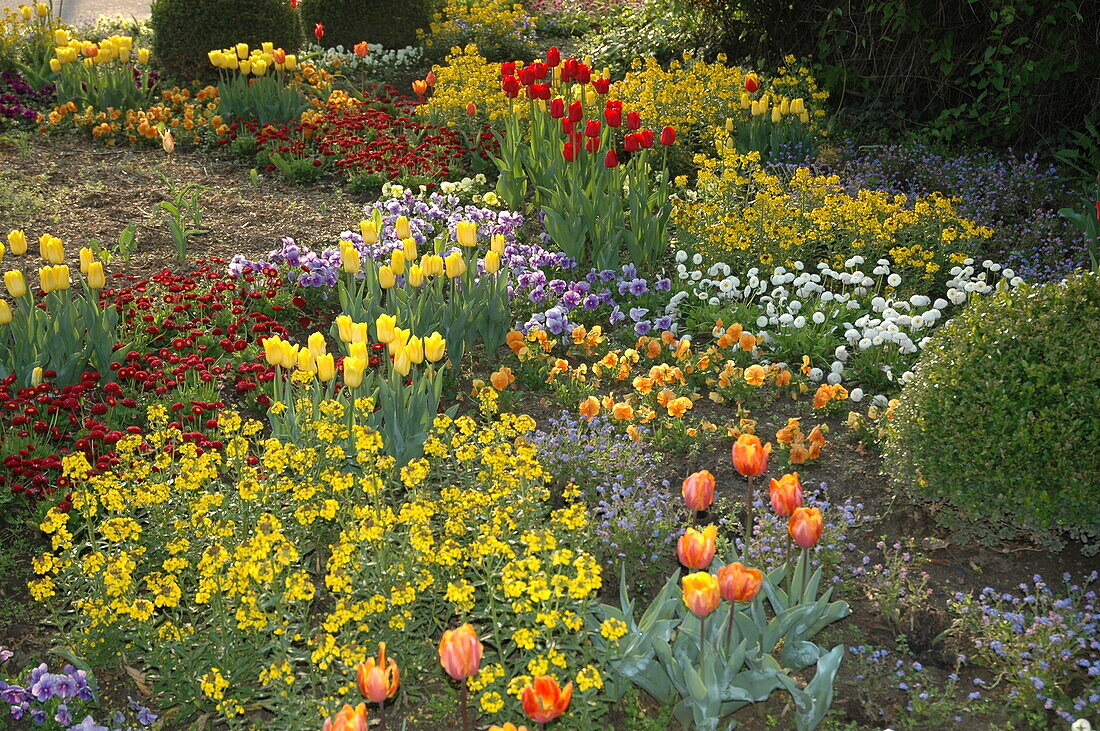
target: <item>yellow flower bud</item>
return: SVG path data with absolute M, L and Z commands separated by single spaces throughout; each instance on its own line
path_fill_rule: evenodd
M 9 324 L 13 318 L 13 313 L 8 304 L 7 300 L 0 299 L 0 324 Z
M 789 110 L 791 114 L 801 115 L 805 110 L 804 98 L 796 98 L 790 102 Z
M 395 222 L 395 233 L 398 239 L 404 240 L 409 238 L 412 236 L 408 218 L 403 215 L 397 218 Z
M 12 270 L 4 273 L 4 279 L 7 290 L 10 296 L 14 298 L 22 297 L 27 291 L 26 283 L 23 274 L 20 270 Z
M 251 71 L 256 76 L 264 76 L 267 69 L 267 63 L 262 59 L 257 59 L 251 62 Z
M 102 262 L 95 261 L 88 265 L 87 276 L 88 286 L 92 289 L 96 290 L 101 289 L 105 286 L 105 276 L 104 267 Z
M 382 343 L 388 343 L 395 338 L 396 316 L 383 314 L 377 318 L 375 325 L 375 332 L 377 340 Z
M 11 230 L 8 235 L 7 239 L 13 254 L 21 255 L 25 253 L 27 249 L 27 239 L 24 231 L 20 230 Z
M 809 113 L 806 111 L 802 111 L 799 116 L 800 121 L 804 124 L 809 124 Z
M 345 243 L 341 245 L 341 260 L 344 272 L 351 274 L 355 274 L 359 272 L 361 268 L 361 264 L 360 255 L 357 249 L 352 245 Z
M 33 15 L 33 10 L 29 6 L 23 5 L 19 7 L 20 15 L 24 21 L 28 21 L 32 19 Z
M 281 365 L 285 368 L 294 368 L 298 362 L 298 355 L 299 347 L 283 340 L 280 344 Z
M 396 249 L 391 253 L 390 268 L 394 274 L 399 276 L 404 274 L 406 259 L 403 249 Z
M 424 356 L 423 341 L 418 337 L 412 336 L 409 340 L 405 347 L 404 351 L 408 356 L 410 360 L 413 364 L 419 364 L 423 362 Z
M 45 266 L 40 268 L 39 272 L 40 278 L 40 288 L 47 294 L 51 293 L 57 289 L 56 284 L 56 278 L 53 266 Z
M 352 321 L 349 315 L 339 315 L 334 319 L 338 329 L 338 334 L 341 341 L 347 343 L 351 342 L 352 338 Z
M 365 244 L 372 245 L 376 243 L 378 239 L 378 232 L 377 227 L 374 221 L 362 220 L 359 225 L 362 238 Z
M 506 238 L 501 234 L 495 234 L 491 237 L 490 244 L 490 250 L 496 253 L 499 257 L 503 257 L 506 244 Z
M 61 64 L 60 59 L 54 58 L 49 60 L 49 64 L 51 71 L 58 74 L 61 70 Z
M 351 326 L 351 344 L 366 343 L 369 338 L 368 323 L 353 323 Z
M 222 68 L 224 65 L 224 56 L 222 52 L 216 49 L 208 51 L 208 58 L 212 65 L 218 68 Z
M 476 223 L 461 221 L 456 224 L 456 237 L 459 244 L 465 247 L 473 247 L 477 245 L 477 227 Z
M 444 264 L 442 256 L 431 254 L 426 254 L 421 260 L 421 266 L 426 276 L 441 276 L 444 271 Z
M 394 336 L 387 344 L 388 351 L 390 355 L 396 355 L 398 351 L 402 350 L 406 345 L 411 334 L 411 330 L 404 328 L 394 328 Z
M 45 17 L 50 14 L 50 10 L 49 6 L 45 3 L 36 3 L 35 8 L 36 15 L 41 18 L 41 17 Z
M 239 61 L 238 69 L 242 75 L 249 75 L 252 71 L 252 64 L 250 60 L 246 60 Z
M 416 260 L 418 255 L 417 247 L 417 243 L 415 239 L 411 237 L 408 237 L 402 240 L 404 254 L 406 262 L 411 262 Z
M 271 336 L 264 339 L 262 342 L 266 362 L 271 366 L 279 365 L 281 361 L 281 349 L 280 347 L 282 342 L 280 336 Z
M 400 348 L 395 354 L 393 364 L 394 370 L 403 377 L 408 375 L 411 369 L 412 363 L 406 348 Z
M 788 99 L 784 98 L 779 105 L 778 109 L 783 116 L 788 116 L 791 112 L 791 107 L 790 103 Z
M 292 54 L 287 54 L 286 59 L 284 63 L 284 68 L 289 71 L 292 71 L 296 69 L 297 63 L 296 55 Z
M 440 361 L 445 355 L 445 340 L 438 332 L 434 332 L 423 340 L 423 346 L 426 359 L 433 363 Z
M 64 46 L 68 44 L 69 38 L 67 31 L 63 29 L 59 29 L 54 31 L 54 42 L 56 46 Z
M 500 256 L 494 251 L 489 250 L 484 257 L 484 267 L 486 272 L 490 274 L 494 274 L 500 269 Z
M 66 265 L 62 265 L 58 266 L 55 266 L 55 281 L 58 290 L 68 290 L 71 285 L 70 268 Z
M 446 257 L 445 261 L 447 277 L 453 279 L 461 276 L 467 271 L 467 267 L 463 258 L 461 252 L 455 251 Z
M 726 132 L 732 133 L 734 130 L 734 123 L 732 118 L 726 118 L 725 123 L 725 128 Z
M 384 265 L 378 269 L 378 278 L 379 284 L 382 289 L 389 289 L 394 287 L 396 283 L 396 278 L 393 270 L 389 265 Z
M 315 359 L 313 353 L 307 348 L 301 348 L 298 352 L 298 361 L 297 366 L 299 370 L 311 373 L 316 373 L 317 369 Z
M 314 332 L 307 338 L 307 346 L 316 358 L 327 353 L 327 347 L 325 338 L 323 334 L 319 332 Z
M 247 43 L 238 43 L 235 47 L 236 52 L 238 57 L 242 61 L 249 58 L 249 48 Z
M 31 382 L 31 386 L 36 387 L 42 383 L 44 375 L 43 372 L 43 368 L 37 365 L 32 371 Z
M 143 48 L 138 50 L 138 59 L 139 63 L 144 64 L 148 64 L 150 57 L 150 49 Z
M 318 376 L 321 381 L 331 381 L 335 376 L 335 364 L 334 355 L 325 353 L 327 354 L 316 355 L 315 358 Z
M 80 268 L 82 273 L 87 274 L 89 266 L 94 260 L 94 253 L 89 247 L 82 247 L 79 251 Z
M 261 42 L 261 49 L 264 54 L 272 54 L 274 50 L 273 42 Z
M 362 384 L 364 374 L 367 364 L 366 359 L 350 357 L 343 360 L 344 383 L 349 388 L 357 388 Z
M 773 124 L 777 124 L 781 122 L 783 118 L 783 114 L 781 112 L 780 107 L 773 107 L 772 111 L 771 120 Z
M 414 264 L 409 269 L 407 277 L 407 281 L 409 285 L 415 288 L 421 287 L 424 283 L 425 279 L 423 270 L 419 264 Z

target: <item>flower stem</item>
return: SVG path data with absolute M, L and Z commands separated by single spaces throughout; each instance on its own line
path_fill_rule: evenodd
M 736 612 L 736 603 L 735 601 L 730 604 L 730 612 L 727 625 L 725 643 L 728 651 L 732 636 L 732 629 L 734 624 L 734 620 Z
M 753 476 L 749 475 L 747 479 L 748 481 L 748 492 L 747 515 L 742 553 L 743 558 L 747 555 L 749 543 L 753 533 L 754 521 L 754 495 Z
M 469 731 L 468 711 L 467 709 L 468 691 L 465 678 L 461 681 L 460 702 L 461 725 L 462 731 Z
M 700 616 L 700 647 L 699 662 L 701 667 L 703 661 L 705 645 L 705 616 Z

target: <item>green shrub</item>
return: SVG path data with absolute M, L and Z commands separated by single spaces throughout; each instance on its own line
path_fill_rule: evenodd
M 1048 548 L 1061 548 L 1066 536 L 1091 544 L 1085 551 L 1100 549 L 1100 436 L 1100 276 L 1090 272 L 1042 286 L 1024 286 L 975 301 L 935 334 L 923 351 L 911 382 L 903 390 L 888 433 L 883 457 L 896 483 L 936 507 L 937 520 L 969 538 L 995 541 L 1025 534 Z
M 153 0 L 151 11 L 154 58 L 164 71 L 185 80 L 200 78 L 208 81 L 217 79 L 217 70 L 211 65 L 207 53 L 213 49 L 227 48 L 241 42 L 256 46 L 263 42 L 270 42 L 289 51 L 296 51 L 302 39 L 298 16 L 285 0 L 255 0 L 245 3 L 229 2 L 225 0 Z
M 300 8 L 303 26 L 307 34 L 312 34 L 317 23 L 324 24 L 324 36 L 318 41 L 327 48 L 341 45 L 348 50 L 361 41 L 380 44 L 385 47 L 396 49 L 415 44 L 417 40 L 416 30 L 428 27 L 432 7 L 429 0 L 302 0 Z

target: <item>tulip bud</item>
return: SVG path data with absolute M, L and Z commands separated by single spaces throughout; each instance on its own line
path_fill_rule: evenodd
M 287 54 L 284 64 L 285 69 L 289 71 L 295 70 L 297 63 L 296 55 L 292 54 Z
M 361 358 L 347 357 L 343 361 L 344 384 L 349 388 L 357 388 L 362 384 L 365 370 L 367 365 L 367 361 Z
M 688 476 L 682 483 L 682 494 L 686 504 L 691 510 L 698 511 L 707 510 L 713 502 L 716 483 L 714 476 L 708 470 L 702 470 Z
M 45 3 L 36 3 L 35 10 L 37 17 L 45 17 L 50 14 L 50 10 L 49 6 Z
M 350 342 L 348 349 L 350 357 L 369 361 L 369 353 L 367 349 L 367 343 L 363 340 Z
M 238 43 L 235 47 L 236 52 L 239 59 L 244 60 L 249 58 L 249 47 L 247 43 Z
M 10 296 L 14 298 L 22 297 L 27 292 L 26 283 L 23 274 L 20 270 L 11 270 L 4 273 L 4 279 L 7 290 Z
M 105 285 L 105 274 L 102 262 L 96 261 L 89 264 L 87 271 L 87 278 L 88 286 L 94 290 L 102 289 Z
M 411 336 L 404 349 L 410 360 L 414 364 L 421 364 L 424 360 L 424 351 L 422 338 Z
M 325 353 L 327 354 L 315 355 L 315 358 L 318 376 L 320 380 L 325 382 L 333 380 L 335 376 L 335 366 L 334 355 Z
M 338 329 L 338 334 L 341 341 L 345 343 L 350 343 L 352 340 L 352 325 L 353 323 L 351 317 L 346 315 L 339 315 L 334 319 Z
M 27 239 L 24 231 L 20 230 L 11 230 L 8 235 L 7 240 L 13 254 L 20 255 L 24 254 L 27 249 Z
M 314 355 L 316 357 L 323 355 L 327 352 L 327 347 L 325 338 L 323 334 L 319 332 L 314 332 L 307 338 L 307 346 Z
M 500 269 L 500 256 L 494 251 L 490 250 L 485 256 L 483 261 L 485 271 L 489 274 L 494 274 Z
M 549 106 L 549 113 L 552 118 L 557 119 L 563 119 L 565 116 L 565 102 L 560 96 L 551 100 Z
M 0 324 L 7 325 L 5 324 L 10 324 L 13 318 L 13 313 L 7 301 L 8 300 L 0 299 Z
M 148 64 L 150 57 L 150 50 L 145 48 L 138 49 L 138 59 L 139 63 L 144 64 Z
M 456 251 L 448 255 L 445 260 L 446 272 L 446 276 L 451 279 L 462 276 L 467 270 L 464 258 L 460 252 Z
M 498 256 L 503 257 L 506 244 L 506 240 L 503 234 L 495 234 L 491 237 L 490 246 L 490 250 L 498 255 Z
M 379 286 L 384 290 L 389 289 L 394 287 L 396 283 L 396 278 L 394 272 L 391 267 L 387 265 L 384 265 L 378 269 L 378 276 Z
M 398 276 L 402 275 L 405 271 L 406 257 L 403 249 L 396 249 L 391 252 L 390 267 L 394 274 Z
M 425 279 L 423 270 L 419 264 L 415 264 L 408 268 L 407 283 L 414 288 L 418 288 L 423 286 Z
M 662 130 L 660 137 L 660 141 L 662 145 L 667 146 L 674 144 L 675 140 L 675 129 L 670 126 L 665 126 Z
M 353 50 L 356 55 L 361 58 L 365 58 L 369 52 L 369 46 L 367 42 L 361 41 L 353 46 Z
M 438 651 L 441 664 L 450 676 L 457 680 L 464 680 L 473 676 L 479 671 L 483 651 L 483 647 L 472 625 L 465 624 L 454 630 L 448 630 L 444 632 Z
M 461 221 L 456 224 L 456 237 L 459 244 L 466 247 L 473 247 L 477 245 L 477 227 L 476 223 Z
M 412 235 L 408 218 L 403 215 L 397 218 L 394 225 L 395 227 L 395 233 L 397 238 L 403 240 L 411 237 Z
M 363 241 L 366 245 L 372 245 L 376 243 L 378 239 L 378 231 L 377 226 L 373 220 L 362 220 L 359 225 Z
M 823 516 L 818 508 L 799 507 L 794 510 L 789 519 L 788 526 L 788 532 L 792 539 L 800 548 L 807 549 L 813 547 L 822 536 L 824 528 Z
M 361 268 L 361 263 L 359 251 L 353 246 L 346 243 L 341 246 L 341 260 L 343 269 L 346 273 L 355 274 L 359 272 Z
M 682 579 L 682 593 L 685 606 L 694 614 L 699 617 L 705 617 L 716 609 L 721 599 L 719 586 L 717 578 L 703 571 L 686 575 Z
M 382 343 L 388 343 L 395 339 L 396 316 L 383 314 L 377 318 L 375 325 L 375 332 L 377 340 Z
M 740 562 L 735 562 L 719 569 L 717 577 L 721 595 L 725 600 L 747 602 L 755 598 L 763 584 L 763 575 L 760 570 L 747 568 Z
M 444 272 L 444 261 L 441 255 L 429 254 L 423 257 L 421 261 L 421 265 L 426 276 L 441 276 Z
M 618 166 L 619 162 L 614 148 L 610 148 L 605 156 L 604 167 L 607 168 L 614 168 Z
M 58 58 L 50 59 L 49 64 L 51 71 L 58 74 L 61 70 L 61 63 Z
M 47 294 L 51 293 L 57 289 L 56 284 L 56 279 L 53 266 L 45 266 L 39 269 L 40 279 L 40 288 Z
M 766 470 L 768 459 L 771 449 L 771 444 L 763 445 L 757 436 L 749 434 L 742 434 L 733 445 L 732 452 L 732 459 L 736 470 L 745 477 L 761 475 Z
M 301 348 L 298 352 L 298 359 L 297 366 L 299 370 L 310 373 L 316 373 L 317 369 L 313 353 L 307 348 Z
M 263 59 L 257 59 L 252 62 L 252 73 L 256 76 L 263 76 L 266 74 L 267 64 Z
M 428 85 L 425 80 L 416 80 L 412 82 L 412 89 L 418 96 L 422 96 L 427 93 Z
M 442 360 L 445 355 L 445 340 L 438 332 L 434 332 L 423 340 L 423 344 L 425 353 L 425 358 L 432 363 Z
M 298 356 L 299 346 L 284 341 L 280 343 L 280 365 L 285 368 L 294 368 L 298 363 Z
M 32 370 L 31 381 L 31 386 L 35 387 L 39 386 L 43 381 L 44 373 L 42 367 L 37 366 Z
M 161 133 L 161 138 L 162 148 L 167 154 L 171 155 L 174 150 L 174 137 L 171 130 L 166 130 Z
M 251 74 L 252 70 L 252 62 L 249 60 L 241 60 L 238 64 L 238 69 L 242 75 L 247 75 Z
M 772 108 L 771 120 L 773 124 L 777 124 L 781 122 L 783 118 L 780 108 L 777 106 Z
M 745 76 L 744 83 L 745 91 L 751 94 L 756 92 L 759 88 L 759 80 L 755 73 L 750 73 Z
M 33 16 L 33 10 L 29 6 L 23 5 L 19 7 L 20 15 L 24 21 L 30 21 Z
M 408 237 L 402 240 L 403 250 L 406 263 L 416 261 L 418 255 L 416 238 Z
M 366 343 L 369 337 L 368 323 L 351 323 L 351 345 Z
M 778 480 L 772 479 L 770 483 L 770 504 L 778 516 L 789 517 L 798 508 L 803 506 L 803 495 L 798 473 L 785 474 Z
M 397 350 L 394 355 L 393 366 L 396 372 L 403 377 L 408 376 L 411 369 L 412 362 L 408 353 L 408 349 L 404 347 Z
M 476 104 L 472 101 L 467 103 L 466 108 L 466 114 L 471 117 L 476 116 L 477 110 Z
M 79 252 L 80 268 L 82 273 L 87 274 L 89 266 L 94 261 L 94 253 L 89 247 L 82 247 Z
M 272 59 L 275 64 L 280 68 L 285 63 L 287 54 L 283 48 L 279 48 L 272 51 Z
M 678 540 L 677 549 L 679 560 L 686 567 L 696 569 L 706 569 L 712 562 L 716 549 L 717 526 L 711 525 L 700 531 L 694 528 L 688 528 Z
M 67 31 L 63 29 L 59 29 L 54 31 L 54 44 L 57 46 L 66 46 L 69 41 L 69 37 Z

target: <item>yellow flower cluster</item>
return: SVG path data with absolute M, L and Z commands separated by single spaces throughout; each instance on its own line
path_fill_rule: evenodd
M 911 204 L 906 196 L 862 189 L 853 195 L 845 191 L 838 177 L 815 175 L 807 168 L 799 168 L 788 179 L 765 170 L 757 153 L 741 155 L 728 144 L 729 136 L 722 130 L 716 131 L 717 157 L 695 156 L 699 172 L 696 190 L 682 192 L 674 201 L 673 220 L 689 243 L 709 260 L 749 266 L 791 266 L 796 260 L 807 264 L 825 261 L 835 268 L 857 253 L 870 262 L 887 257 L 906 280 L 927 283 L 945 280 L 951 262 L 971 254 L 994 232 L 958 215 L 951 200 L 938 194 L 921 197 Z
M 654 58 L 635 59 L 624 79 L 612 85 L 610 94 L 629 101 L 631 108 L 641 115 L 643 125 L 658 126 L 671 125 L 686 139 L 703 137 L 708 143 L 715 129 L 725 128 L 728 119 L 734 128 L 751 122 L 752 114 L 745 87 L 745 78 L 749 71 L 739 67 L 726 65 L 724 55 L 711 64 L 697 58 L 686 51 L 681 60 L 671 62 L 666 69 Z M 813 130 L 826 113 L 822 106 L 829 92 L 819 89 L 807 66 L 800 66 L 794 70 L 782 66 L 771 79 L 754 74 L 760 90 L 752 95 L 753 100 L 768 99 L 775 107 L 801 98 L 807 114 L 807 122 Z M 792 67 L 797 63 L 793 57 L 787 57 L 786 63 Z
M 501 123 L 510 112 L 511 105 L 500 89 L 500 64 L 490 62 L 480 54 L 477 45 L 470 44 L 463 47 L 452 48 L 443 65 L 434 65 L 432 71 L 436 77 L 436 83 L 428 103 L 418 106 L 415 112 L 437 123 L 456 124 L 467 118 L 467 104 L 474 103 L 478 117 Z
M 216 49 L 208 51 L 208 57 L 212 65 L 223 70 L 234 70 L 243 75 L 263 76 L 271 69 L 279 71 L 294 71 L 297 67 L 297 55 L 289 54 L 282 48 L 275 48 L 271 42 L 263 42 L 260 48 L 250 49 L 247 43 L 238 43 L 235 47 L 227 49 Z
M 434 49 L 448 49 L 469 44 L 476 44 L 498 58 L 509 56 L 507 60 L 522 59 L 530 49 L 534 39 L 535 20 L 522 5 L 511 0 L 488 0 L 476 3 L 469 3 L 462 0 L 446 0 L 433 17 L 427 34 L 420 28 L 416 34 L 430 52 Z
M 517 675 L 554 669 L 596 694 L 603 679 L 580 639 L 601 588 L 601 567 L 587 551 L 587 513 L 583 503 L 552 509 L 549 477 L 529 436 L 536 424 L 530 417 L 504 413 L 483 424 L 470 417 L 438 416 L 425 445 L 425 456 L 401 468 L 385 454 L 379 434 L 348 420 L 374 408 L 367 398 L 350 403 L 320 402 L 295 442 L 261 438 L 262 424 L 223 410 L 218 419 L 219 448 L 198 448 L 167 424 L 163 407 L 149 409 L 150 433 L 126 436 L 115 445 L 120 462 L 114 470 L 95 474 L 79 452 L 64 459 L 64 473 L 73 483 L 72 511 L 50 511 L 41 525 L 51 544 L 33 563 L 38 576 L 29 586 L 36 600 L 67 601 L 68 635 L 81 652 L 102 658 L 115 651 L 121 638 L 167 674 L 176 669 L 206 667 L 205 675 L 177 688 L 175 702 L 191 702 L 231 719 L 249 706 L 278 697 L 279 726 L 306 727 L 316 722 L 316 698 L 330 703 L 354 690 L 354 667 L 378 641 L 386 641 L 405 667 L 413 667 L 438 628 L 456 617 L 498 616 L 499 663 L 487 663 L 475 692 L 484 713 L 517 712 L 519 706 L 506 687 Z M 247 663 L 212 667 L 201 658 L 247 657 Z

